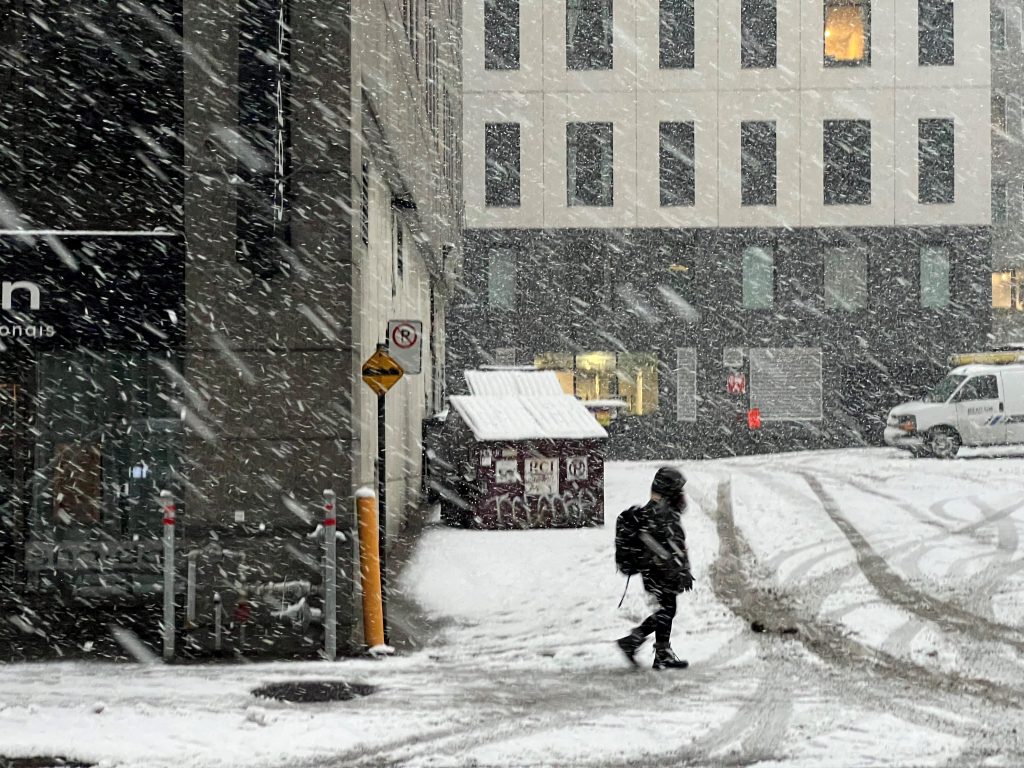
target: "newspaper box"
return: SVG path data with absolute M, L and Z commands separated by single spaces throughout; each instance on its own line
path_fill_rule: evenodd
M 448 508 L 447 522 L 481 528 L 526 528 L 595 526 L 604 523 L 604 443 L 608 434 L 589 411 L 575 398 L 566 394 L 460 395 L 451 398 L 450 435 L 452 481 L 448 486 L 457 492 L 442 502 Z

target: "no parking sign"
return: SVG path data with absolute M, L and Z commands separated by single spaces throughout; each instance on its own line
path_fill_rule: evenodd
M 388 326 L 388 353 L 399 363 L 406 374 L 421 374 L 422 337 L 422 321 L 416 320 L 390 320 Z

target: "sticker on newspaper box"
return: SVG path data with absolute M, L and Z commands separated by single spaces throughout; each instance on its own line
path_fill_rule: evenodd
M 530 496 L 557 495 L 559 491 L 559 460 L 555 458 L 528 458 L 524 460 L 525 472 L 525 495 Z
M 586 456 L 568 457 L 566 463 L 566 475 L 568 480 L 572 482 L 579 482 L 588 480 L 588 461 Z
M 518 464 L 517 460 L 506 460 L 502 459 L 495 462 L 495 482 L 498 484 L 515 484 L 519 482 Z

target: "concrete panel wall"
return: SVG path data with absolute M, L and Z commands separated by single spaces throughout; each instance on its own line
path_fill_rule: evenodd
M 233 525 L 237 511 L 245 511 L 247 523 L 299 524 L 281 498 L 293 495 L 301 504 L 318 505 L 323 487 L 344 487 L 348 460 L 343 446 L 352 428 L 347 419 L 350 370 L 340 364 L 349 345 L 348 201 L 345 192 L 349 163 L 347 126 L 326 118 L 320 103 L 343 111 L 348 73 L 348 8 L 344 2 L 328 7 L 312 0 L 292 1 L 292 146 L 294 173 L 291 199 L 293 262 L 290 270 L 262 281 L 237 261 L 234 192 L 230 184 L 236 160 L 220 137 L 237 123 L 237 9 L 233 3 L 194 3 L 186 6 L 186 44 L 204 53 L 186 58 L 187 135 L 192 148 L 186 191 L 186 230 L 191 254 L 187 272 L 188 328 L 185 374 L 189 384 L 187 458 L 193 476 L 187 501 L 191 523 L 216 527 Z M 306 457 L 305 472 L 295 466 L 282 476 L 281 457 L 274 446 L 283 441 L 306 446 L 295 452 Z
M 871 66 L 825 68 L 823 60 L 823 3 L 794 0 L 778 0 L 778 66 L 772 69 L 743 69 L 740 58 L 740 0 L 695 4 L 695 67 L 691 70 L 662 70 L 659 66 L 658 3 L 653 0 L 631 0 L 614 4 L 614 67 L 607 71 L 570 72 L 565 69 L 565 2 L 520 6 L 521 59 L 519 71 L 488 72 L 483 69 L 483 2 L 470 3 L 465 19 L 467 106 L 464 125 L 467 225 L 473 228 L 670 226 L 727 227 L 776 226 L 910 226 L 935 223 L 988 225 L 989 158 L 992 152 L 985 127 L 990 76 L 988 16 L 963 3 L 954 4 L 955 66 L 949 67 L 918 66 L 917 3 L 886 0 L 871 3 Z M 565 122 L 572 119 L 615 121 L 615 205 L 610 209 L 567 208 L 565 201 Z M 872 202 L 870 206 L 824 207 L 822 197 L 822 120 L 848 117 L 872 122 Z M 917 156 L 916 127 L 919 118 L 945 116 L 956 119 L 957 201 L 951 206 L 916 205 Z M 690 209 L 660 208 L 656 127 L 661 120 L 694 119 L 697 130 L 697 205 Z M 770 208 L 740 206 L 738 192 L 739 122 L 750 119 L 778 120 L 778 204 Z M 521 123 L 521 205 L 517 208 L 489 208 L 485 205 L 483 124 L 498 119 Z M 544 111 L 538 126 L 537 104 L 543 92 Z M 1020 199 L 1018 185 L 1011 187 L 1011 202 Z M 1009 9 L 1011 39 L 1017 14 Z M 536 186 L 538 168 L 542 169 L 543 189 Z

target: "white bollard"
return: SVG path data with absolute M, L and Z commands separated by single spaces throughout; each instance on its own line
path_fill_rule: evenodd
M 186 620 L 187 628 L 191 630 L 196 624 L 196 593 L 197 571 L 197 561 L 198 553 L 193 551 L 188 554 L 187 587 L 186 614 Z
M 170 491 L 164 490 L 159 493 L 162 512 L 164 556 L 164 616 L 163 639 L 163 656 L 166 662 L 173 658 L 175 651 L 175 616 L 174 612 L 175 602 L 175 536 L 176 508 L 173 497 Z
M 324 557 L 325 561 L 324 576 L 324 612 L 325 652 L 328 660 L 335 661 L 337 652 L 337 612 L 336 593 L 337 571 L 336 534 L 337 525 L 336 494 L 331 490 L 324 490 Z
M 219 592 L 215 592 L 213 597 L 214 607 L 214 647 L 215 651 L 220 652 L 222 648 L 222 600 Z

